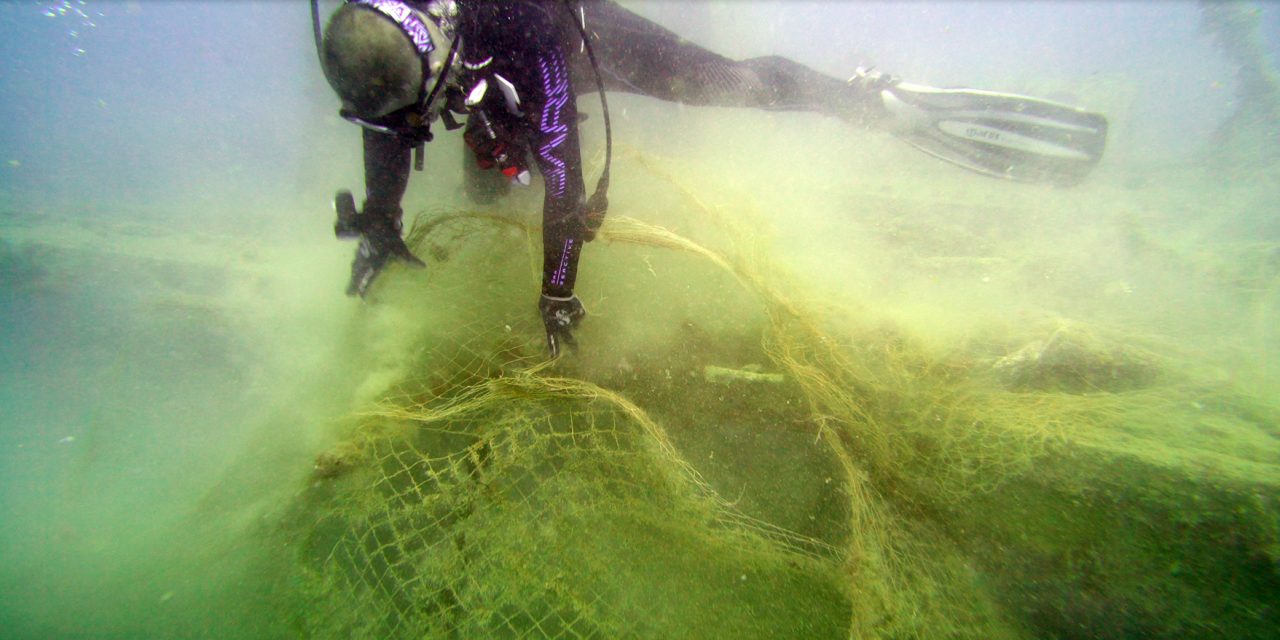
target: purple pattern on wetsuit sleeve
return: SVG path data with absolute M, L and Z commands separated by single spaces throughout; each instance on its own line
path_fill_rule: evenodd
M 563 196 L 566 188 L 566 170 L 564 162 L 554 154 L 567 138 L 569 130 L 568 124 L 562 121 L 562 113 L 570 97 L 568 77 L 561 54 L 557 51 L 550 51 L 546 57 L 540 58 L 538 62 L 541 74 L 545 99 L 540 122 L 540 131 L 544 137 L 544 141 L 538 151 L 539 156 L 549 165 L 550 171 L 544 170 L 544 176 L 548 193 L 557 198 Z
M 557 287 L 564 286 L 568 271 L 570 261 L 575 242 L 572 238 L 567 238 L 564 243 L 558 266 L 551 278 L 550 284 Z

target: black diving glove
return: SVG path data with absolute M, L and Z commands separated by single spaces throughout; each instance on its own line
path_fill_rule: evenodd
M 572 348 L 576 348 L 576 343 L 570 331 L 577 326 L 585 316 L 586 312 L 578 298 L 574 295 L 564 298 L 548 296 L 544 294 L 540 299 L 539 308 L 546 330 L 548 347 L 551 358 L 559 356 L 561 343 L 567 344 Z
M 364 297 L 375 278 L 393 257 L 416 267 L 425 267 L 425 263 L 412 254 L 401 238 L 400 210 L 375 211 L 368 205 L 363 213 L 356 213 L 349 193 L 342 192 L 334 202 L 339 218 L 334 230 L 339 238 L 358 236 L 360 240 L 352 265 L 351 278 L 346 291 L 347 295 Z

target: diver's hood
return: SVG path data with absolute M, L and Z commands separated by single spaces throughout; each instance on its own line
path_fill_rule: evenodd
M 457 8 L 455 0 L 432 0 L 425 5 L 425 10 L 420 10 L 404 0 L 347 0 L 348 4 L 364 5 L 389 17 L 406 34 L 421 58 L 423 69 L 423 79 L 419 99 L 424 112 L 432 107 L 424 102 L 440 94 L 439 90 L 446 81 L 451 52 L 455 51 Z
M 378 12 L 391 21 L 406 37 L 419 58 L 422 76 L 415 94 L 401 96 L 393 107 L 377 111 L 386 112 L 418 106 L 414 110 L 425 115 L 433 111 L 431 103 L 441 95 L 458 48 L 456 23 L 458 10 L 455 0 L 433 0 L 424 3 L 401 0 L 346 0 L 345 5 L 354 5 Z M 324 67 L 324 55 L 321 45 L 318 0 L 313 0 L 313 17 L 317 40 L 317 51 Z M 382 114 L 363 113 L 366 116 Z

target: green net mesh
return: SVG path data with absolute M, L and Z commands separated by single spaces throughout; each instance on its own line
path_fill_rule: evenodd
M 458 638 L 1033 637 L 1029 625 L 977 570 L 967 552 L 962 514 L 1037 470 L 1069 489 L 1087 482 L 1091 467 L 1063 470 L 1048 464 L 1084 447 L 1110 447 L 1115 426 L 1209 393 L 1184 379 L 1147 380 L 1122 394 L 1011 391 L 971 357 L 934 353 L 891 326 L 858 322 L 856 311 L 801 297 L 742 219 L 703 203 L 645 158 L 631 159 L 683 195 L 684 233 L 642 222 L 617 207 L 584 261 L 584 301 L 592 315 L 578 336 L 590 349 L 556 363 L 545 363 L 540 323 L 530 310 L 540 271 L 540 231 L 521 218 L 492 212 L 423 216 L 407 237 L 418 254 L 434 258 L 427 272 L 392 271 L 376 292 L 379 310 L 364 322 L 364 347 L 397 334 L 395 344 L 372 351 L 369 407 L 353 417 L 340 443 L 316 459 L 316 480 L 293 507 L 285 531 L 298 552 L 287 587 L 307 599 L 294 624 L 306 638 Z

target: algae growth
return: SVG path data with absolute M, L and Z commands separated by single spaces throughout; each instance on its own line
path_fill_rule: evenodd
M 612 93 L 616 153 L 606 229 L 585 249 L 577 292 L 588 309 L 578 352 L 547 365 L 536 307 L 541 261 L 538 184 L 477 209 L 456 166 L 475 167 L 460 137 L 439 130 L 403 202 L 425 270 L 389 269 L 365 304 L 342 296 L 354 247 L 334 240 L 327 195 L 361 185 L 360 129 L 339 118 L 299 3 L 2 3 L 8 117 L 0 195 L 0 278 L 4 315 L 0 498 L 0 638 L 1279 638 L 1280 328 L 1280 177 L 1276 141 L 1275 6 L 1240 3 L 965 5 L 623 3 L 730 58 L 777 54 L 842 78 L 866 62 L 913 82 L 1016 92 L 1077 104 L 1107 114 L 1109 139 L 1101 165 L 1077 188 L 1057 190 L 972 176 L 880 134 L 814 115 L 683 106 Z M 580 133 L 594 181 L 604 148 L 596 101 L 583 95 Z M 81 6 L 99 26 L 41 14 L 48 4 Z
M 540 329 L 524 303 L 537 278 L 539 231 L 511 208 L 422 214 L 407 237 L 417 253 L 434 257 L 428 273 L 393 270 L 379 288 L 354 343 L 383 340 L 392 326 L 402 333 L 394 349 L 362 349 L 366 399 L 338 430 L 338 442 L 317 455 L 310 483 L 260 534 L 271 540 L 267 592 L 289 634 L 307 637 L 496 637 L 1097 638 L 1271 637 L 1280 620 L 1271 602 L 1280 590 L 1280 446 L 1277 408 L 1149 335 L 1049 317 L 1013 326 L 978 329 L 943 349 L 909 326 L 807 288 L 775 261 L 749 210 L 708 204 L 651 157 L 633 151 L 622 162 L 664 184 L 679 205 L 666 211 L 664 227 L 623 200 L 602 231 L 582 290 L 614 293 L 583 298 L 593 315 L 579 337 L 590 348 L 556 362 L 545 362 Z

